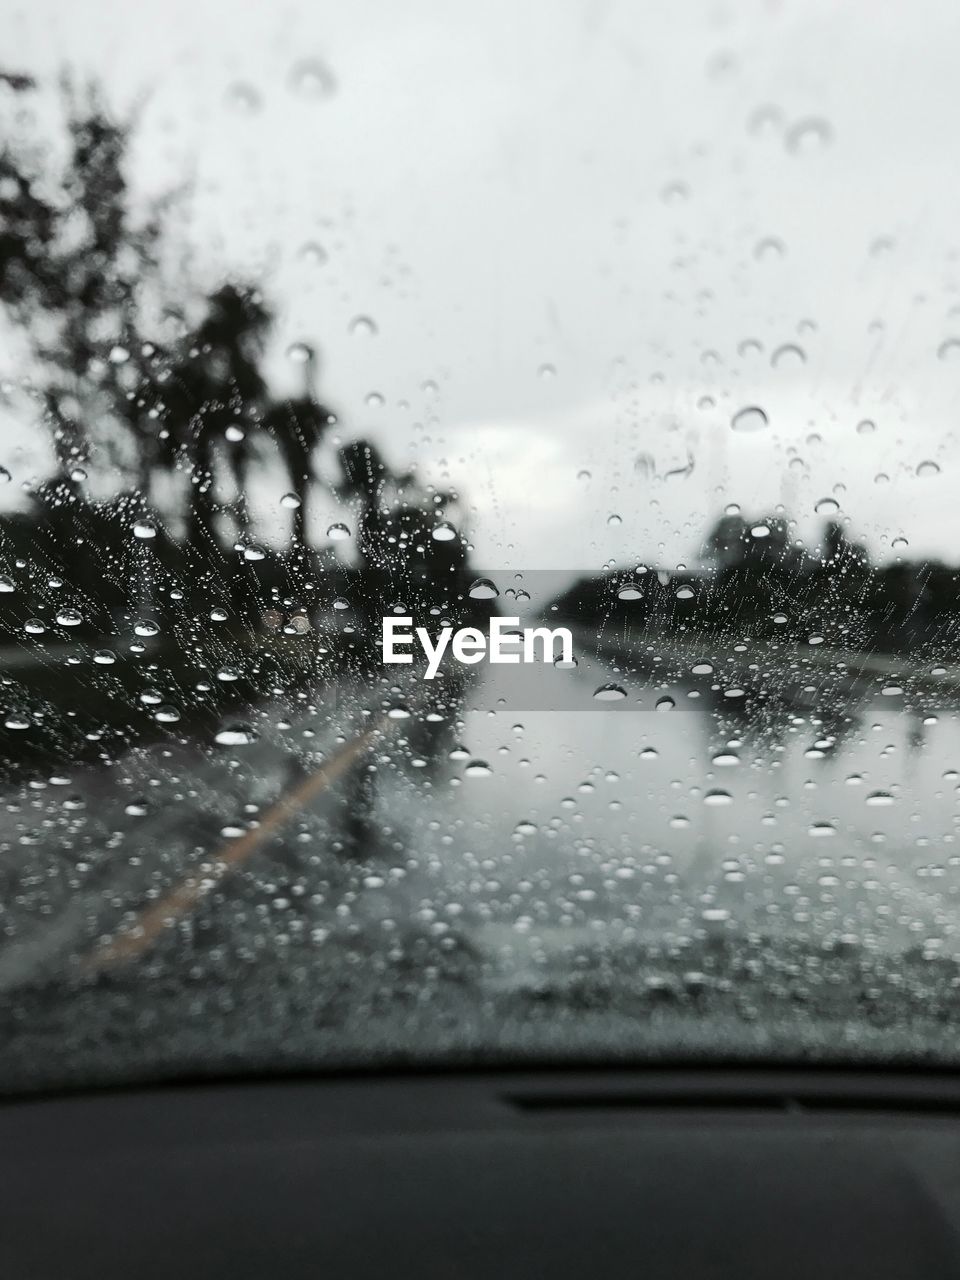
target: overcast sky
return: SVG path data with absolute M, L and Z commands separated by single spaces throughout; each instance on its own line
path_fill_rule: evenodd
M 953 1 L 805 0 L 759 3 L 526 0 L 338 0 L 169 0 L 149 5 L 103 0 L 2 2 L 6 64 L 49 78 L 64 64 L 98 75 L 118 110 L 147 94 L 135 155 L 135 186 L 142 196 L 193 175 L 197 190 L 177 227 L 193 246 L 200 279 L 230 272 L 261 276 L 281 316 L 270 371 L 278 390 L 297 376 L 283 353 L 298 338 L 322 348 L 322 394 L 341 415 L 344 435 L 374 434 L 391 457 L 466 491 L 479 561 L 492 566 L 595 568 L 606 562 L 693 563 L 706 521 L 732 501 L 754 515 L 784 501 L 805 538 L 818 536 L 817 502 L 832 495 L 877 556 L 905 536 L 911 554 L 960 559 L 957 507 L 960 346 L 937 351 L 960 332 L 960 6 Z M 10 428 L 3 437 L 15 479 L 38 465 L 29 438 Z M 259 493 L 266 534 L 287 526 L 268 476 Z M 734 430 L 732 418 L 744 406 L 762 406 L 769 425 L 751 433 Z M 355 317 L 370 317 L 377 332 L 356 332 Z M 931 460 L 940 473 L 916 475 Z

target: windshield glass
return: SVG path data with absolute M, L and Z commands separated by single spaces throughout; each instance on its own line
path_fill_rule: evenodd
M 0 1088 L 9 1090 L 353 1064 L 659 1060 L 958 1061 L 960 693 L 957 479 L 960 384 L 960 180 L 955 166 L 960 10 L 950 2 L 634 4 L 615 0 L 327 5 L 2 3 L 7 36 L 0 82 Z

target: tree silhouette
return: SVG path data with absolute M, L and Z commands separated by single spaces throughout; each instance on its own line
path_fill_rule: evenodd
M 306 544 L 308 502 L 314 475 L 312 463 L 313 454 L 335 417 L 316 397 L 315 389 L 317 357 L 312 347 L 300 343 L 303 356 L 304 385 L 300 395 L 273 403 L 264 415 L 263 428 L 274 441 L 289 479 L 291 492 L 297 500 L 292 512 L 292 543 L 295 548 L 304 548 Z
M 458 536 L 440 542 L 433 536 L 440 517 L 456 499 L 452 493 L 430 491 L 421 484 L 413 471 L 393 472 L 375 445 L 362 439 L 340 448 L 339 459 L 342 477 L 335 489 L 340 497 L 355 504 L 358 510 L 356 544 L 361 560 L 361 572 L 370 613 L 383 606 L 383 593 L 400 591 L 408 603 L 451 605 L 457 600 L 467 562 L 465 545 Z
M 215 493 L 218 459 L 225 458 L 240 494 L 245 494 L 248 466 L 254 443 L 249 436 L 257 430 L 266 397 L 266 386 L 259 367 L 272 318 L 257 289 L 228 283 L 208 297 L 205 318 L 163 368 L 157 387 L 163 429 L 162 463 L 169 471 L 184 470 L 190 483 L 186 537 L 187 545 L 206 557 L 223 551 L 217 527 Z
M 142 223 L 130 219 L 124 164 L 133 122 L 111 120 L 94 86 L 79 89 L 66 79 L 62 85 L 69 145 L 64 163 L 53 172 L 45 154 L 22 139 L 7 136 L 0 151 L 0 300 L 21 331 L 28 334 L 39 373 L 37 392 L 61 475 L 67 476 L 90 455 L 97 442 L 112 459 L 142 456 L 143 442 L 131 392 L 136 383 L 136 365 L 128 363 L 140 344 L 136 335 L 139 295 L 155 273 L 157 244 L 162 225 L 163 203 L 159 202 Z M 17 94 L 33 87 L 28 77 L 6 75 L 1 78 Z M 120 437 L 133 434 L 126 447 Z

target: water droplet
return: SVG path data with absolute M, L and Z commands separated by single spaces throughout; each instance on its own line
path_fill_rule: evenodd
M 157 530 L 152 524 L 139 522 L 134 524 L 133 529 L 134 536 L 139 539 L 146 540 L 156 538 Z
M 731 420 L 732 429 L 739 432 L 750 433 L 767 428 L 769 420 L 764 410 L 756 406 L 748 406 L 738 411 Z
M 806 353 L 801 347 L 795 344 L 784 344 L 776 349 L 771 356 L 771 366 L 776 369 L 788 368 L 798 368 L 806 363 Z
M 626 691 L 620 686 L 614 683 L 610 683 L 599 686 L 593 693 L 593 699 L 600 701 L 617 701 L 625 699 L 627 696 Z
M 228 618 L 228 613 L 223 607 L 215 607 L 211 609 L 209 616 L 211 620 L 215 622 L 225 622 Z
M 817 634 L 809 635 L 808 642 L 811 645 L 818 645 L 824 642 L 824 636 Z
M 26 716 L 16 713 L 10 713 L 4 720 L 4 726 L 8 729 L 18 731 L 22 731 L 31 727 L 31 722 Z
M 137 636 L 144 637 L 152 637 L 157 635 L 160 629 L 158 623 L 151 619 L 140 619 L 134 625 L 134 632 Z
M 607 524 L 610 527 L 617 527 L 622 525 L 622 519 L 620 515 L 615 513 L 608 515 Z
M 895 802 L 894 796 L 890 793 L 882 790 L 878 790 L 869 793 L 865 798 L 865 803 L 872 807 L 884 807 L 893 805 Z
M 387 718 L 393 720 L 402 720 L 411 718 L 411 712 L 407 707 L 401 704 L 398 704 L 391 707 L 387 712 Z
M 491 580 L 484 578 L 478 578 L 471 585 L 468 592 L 469 597 L 473 599 L 483 600 L 496 599 L 500 594 L 499 590 Z
M 248 83 L 238 81 L 229 86 L 225 95 L 225 101 L 228 108 L 235 113 L 248 116 L 255 114 L 261 109 L 262 101 L 260 94 L 254 86 Z
M 640 750 L 639 757 L 642 760 L 650 760 L 657 759 L 659 755 L 658 751 L 651 745 Z
M 684 586 L 678 589 L 675 594 L 677 599 L 682 600 L 692 599 L 694 596 L 694 592 L 690 587 Z
M 291 69 L 288 79 L 290 89 L 299 97 L 311 100 L 318 100 L 332 96 L 336 89 L 336 81 L 329 67 L 319 58 L 304 58 L 295 63 Z
M 531 821 L 527 820 L 523 820 L 517 823 L 515 830 L 519 835 L 531 835 L 537 832 L 537 825 Z
M 59 625 L 66 626 L 76 626 L 81 624 L 83 620 L 81 614 L 75 609 L 66 608 L 58 612 L 56 616 L 56 620 Z
M 2 575 L 0 578 L 0 593 L 13 593 L 16 589 L 16 585 L 12 579 L 6 575 Z
M 691 669 L 692 673 L 698 675 L 704 675 L 713 674 L 714 668 L 712 664 L 708 662 L 701 662 L 694 665 Z
M 749 133 L 756 135 L 768 135 L 779 131 L 784 123 L 780 108 L 772 104 L 764 104 L 753 111 L 747 123 Z
M 786 131 L 785 142 L 788 151 L 795 154 L 803 154 L 823 149 L 832 142 L 833 132 L 829 123 L 821 118 L 809 117 L 796 122 Z
M 13 480 L 10 472 L 5 466 L 0 466 L 0 484 L 6 484 Z
M 317 242 L 312 240 L 304 243 L 300 248 L 297 256 L 300 261 L 312 267 L 318 267 L 324 265 L 328 259 L 327 251 Z
M 754 250 L 754 258 L 759 261 L 766 261 L 778 259 L 784 257 L 786 253 L 786 245 L 779 238 L 770 236 L 763 238 L 756 243 Z
M 232 443 L 237 443 L 241 441 L 245 438 L 245 432 L 243 428 L 237 424 L 231 424 L 225 430 L 225 438 Z
M 728 791 L 721 789 L 711 789 L 706 791 L 703 797 L 703 803 L 708 806 L 715 807 L 731 805 L 734 799 Z
M 284 508 L 293 510 L 298 509 L 301 505 L 301 499 L 294 492 L 288 492 L 281 497 L 280 504 Z
M 578 667 L 578 659 L 572 655 L 569 661 L 561 657 L 556 658 L 553 664 L 556 669 L 563 670 L 570 670 Z
M 350 529 L 345 523 L 339 522 L 330 525 L 327 530 L 327 536 L 333 541 L 344 541 L 349 539 L 351 535 Z
M 445 521 L 441 521 L 433 529 L 431 535 L 434 541 L 445 542 L 455 540 L 457 536 L 457 532 L 454 526 L 450 523 Z
M 833 837 L 836 833 L 836 827 L 831 823 L 825 822 L 811 824 L 808 830 L 809 836 L 815 838 L 828 838 Z
M 358 315 L 351 320 L 348 327 L 348 331 L 351 335 L 359 337 L 368 338 L 376 336 L 378 332 L 376 324 L 370 317 L 363 315 Z
M 266 557 L 266 552 L 263 547 L 256 544 L 248 544 L 243 551 L 243 558 L 247 561 L 263 561 Z
M 302 341 L 297 341 L 290 344 L 286 351 L 287 358 L 293 363 L 302 365 L 307 363 L 313 358 L 313 350 L 310 345 Z
M 661 197 L 664 203 L 672 205 L 681 203 L 689 199 L 690 191 L 686 183 L 680 180 L 675 180 L 668 183 L 662 188 Z
M 93 655 L 93 662 L 98 665 L 113 665 L 116 661 L 116 657 L 114 653 L 108 650 L 98 650 Z
M 471 761 L 465 766 L 464 773 L 465 777 L 478 778 L 489 777 L 492 773 L 490 766 L 484 761 L 476 759 Z
M 556 377 L 557 370 L 553 364 L 547 363 L 539 365 L 538 372 L 538 377 L 542 380 L 550 380 Z
M 46 628 L 43 622 L 38 619 L 29 619 L 24 624 L 24 629 L 26 633 L 33 635 L 39 635 L 44 633 Z
M 758 524 L 751 527 L 751 535 L 755 538 L 760 539 L 768 537 L 771 531 L 768 525 L 764 524 Z
M 892 683 L 882 687 L 880 695 L 890 697 L 902 696 L 904 691 L 901 686 Z
M 618 599 L 625 601 L 633 601 L 641 598 L 641 593 L 638 587 L 634 584 L 623 584 L 618 590 L 617 595 Z
M 232 724 L 221 729 L 215 736 L 215 741 L 218 745 L 227 746 L 241 746 L 253 744 L 258 739 L 258 734 L 251 726 L 244 724 Z
M 655 706 L 656 711 L 662 713 L 670 712 L 674 709 L 676 704 L 674 698 L 668 695 L 664 695 L 657 699 Z
M 940 474 L 940 467 L 935 461 L 929 460 L 924 460 L 917 465 L 916 472 L 917 477 L 931 477 Z
M 158 708 L 154 715 L 154 719 L 161 723 L 175 723 L 179 721 L 181 717 L 180 711 L 176 708 L 170 705 L 165 705 Z
M 156 688 L 146 688 L 140 693 L 139 698 L 140 702 L 146 705 L 159 705 L 163 702 L 162 694 Z
M 149 811 L 146 801 L 141 799 L 132 801 L 127 804 L 124 809 L 124 813 L 129 816 L 136 817 L 146 817 Z
M 814 509 L 816 514 L 823 515 L 828 515 L 837 513 L 840 509 L 839 503 L 833 498 L 826 497 L 819 500 L 816 504 Z
M 239 678 L 239 673 L 235 668 L 229 667 L 222 667 L 217 672 L 215 677 L 222 682 L 227 683 L 236 682 Z
M 864 419 L 857 424 L 856 431 L 858 435 L 868 435 L 873 434 L 876 430 L 876 424 L 872 420 Z

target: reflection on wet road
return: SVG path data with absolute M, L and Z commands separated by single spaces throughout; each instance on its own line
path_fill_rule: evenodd
M 384 979 L 384 990 L 359 1002 L 363 1017 L 401 981 L 408 1000 L 449 979 L 469 1002 L 543 992 L 583 975 L 640 973 L 647 993 L 680 974 L 686 990 L 707 982 L 711 956 L 763 943 L 788 977 L 807 977 L 811 956 L 849 954 L 876 962 L 944 962 L 960 954 L 954 852 L 960 760 L 960 727 L 951 707 L 903 707 L 904 699 L 873 690 L 839 714 L 813 710 L 799 696 L 772 703 L 711 693 L 710 676 L 666 682 L 624 672 L 609 660 L 582 661 L 566 673 L 581 711 L 515 711 L 516 690 L 492 668 L 457 694 L 409 678 L 405 688 L 320 687 L 302 695 L 298 712 L 268 702 L 251 712 L 249 734 L 217 732 L 204 744 L 184 737 L 134 750 L 108 771 L 87 767 L 69 778 L 35 779 L 10 794 L 2 817 L 4 942 L 0 955 L 0 992 L 15 1005 L 31 989 L 56 1003 L 58 990 L 86 990 L 103 975 L 137 1000 L 160 982 L 223 992 L 252 973 L 265 982 L 298 981 L 327 995 Z M 593 689 L 617 681 L 629 694 L 618 708 L 597 708 Z M 648 970 L 658 956 L 672 977 Z

